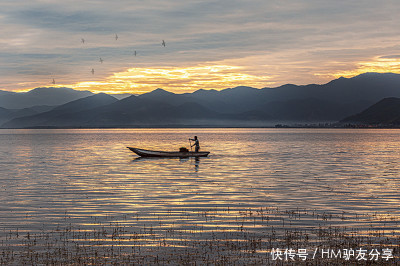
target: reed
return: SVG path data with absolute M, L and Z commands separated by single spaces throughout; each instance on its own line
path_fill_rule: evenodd
M 202 265 L 206 264 L 219 265 L 260 265 L 275 264 L 294 265 L 303 264 L 312 265 L 361 263 L 353 259 L 348 261 L 336 258 L 323 258 L 319 256 L 312 260 L 278 261 L 272 259 L 271 250 L 278 248 L 306 249 L 311 250 L 318 249 L 375 249 L 392 248 L 394 258 L 387 261 L 380 259 L 377 263 L 382 264 L 399 265 L 399 251 L 400 247 L 399 220 L 395 217 L 372 214 L 330 213 L 313 210 L 282 210 L 276 207 L 235 209 L 226 207 L 194 210 L 190 211 L 178 210 L 170 210 L 163 214 L 151 213 L 124 215 L 117 221 L 115 216 L 95 217 L 89 222 L 80 224 L 68 222 L 74 219 L 66 214 L 64 218 L 65 223 L 55 225 L 52 230 L 2 229 L 0 236 L 0 265 L 119 265 L 123 264 L 158 265 Z M 342 226 L 350 221 L 365 225 L 356 227 Z M 361 261 L 365 264 L 374 263 L 370 261 Z

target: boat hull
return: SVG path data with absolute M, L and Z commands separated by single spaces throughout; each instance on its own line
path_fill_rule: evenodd
M 131 147 L 126 147 L 129 149 L 133 152 L 142 157 L 178 157 L 182 158 L 189 157 L 206 157 L 211 152 L 206 151 L 202 152 L 176 152 L 156 151 L 148 150 L 135 148 Z

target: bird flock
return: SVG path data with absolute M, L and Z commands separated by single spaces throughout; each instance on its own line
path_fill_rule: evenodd
M 162 39 L 161 46 L 166 47 L 166 43 L 164 39 L 163 41 Z M 99 60 L 99 61 L 102 65 L 104 61 L 105 60 L 100 57 Z M 93 76 L 95 74 L 95 70 L 93 67 L 90 72 L 91 72 Z M 115 34 L 115 40 L 116 42 L 119 38 L 118 34 Z M 84 44 L 85 44 L 85 39 L 83 38 L 81 38 L 81 43 Z M 138 51 L 134 50 L 133 55 L 136 56 L 137 56 L 137 52 Z M 54 78 L 53 78 L 51 83 L 54 84 L 56 84 L 56 82 Z

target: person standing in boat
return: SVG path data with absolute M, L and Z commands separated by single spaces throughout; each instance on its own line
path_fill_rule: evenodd
M 195 144 L 191 145 L 191 147 L 195 146 L 195 152 L 199 152 L 200 147 L 198 138 L 196 137 L 198 136 L 194 136 L 194 139 L 188 139 L 195 142 L 193 143 Z

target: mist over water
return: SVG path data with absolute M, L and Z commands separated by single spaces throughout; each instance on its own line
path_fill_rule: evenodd
M 0 229 L 27 232 L 51 231 L 64 224 L 87 228 L 95 227 L 94 222 L 116 222 L 131 226 L 154 226 L 162 224 L 180 228 L 201 224 L 217 231 L 221 228 L 229 228 L 239 213 L 250 209 L 275 208 L 285 211 L 302 209 L 322 215 L 345 215 L 346 219 L 333 219 L 335 225 L 363 228 L 374 227 L 396 231 L 400 216 L 398 192 L 400 188 L 400 131 L 393 129 L 354 130 L 349 129 L 102 129 L 57 130 L 0 130 L 0 199 L 2 203 L 0 214 Z M 125 147 L 127 146 L 158 150 L 174 151 L 183 146 L 189 147 L 188 137 L 199 136 L 201 150 L 211 152 L 209 157 L 196 159 L 162 158 L 139 158 Z M 319 226 L 322 222 L 309 216 L 292 223 L 293 228 L 310 228 Z M 381 222 L 368 219 L 352 219 L 358 215 L 370 215 L 388 218 Z M 211 211 L 219 212 L 218 218 L 209 223 L 202 214 Z M 271 220 L 270 224 L 278 226 L 282 221 Z

